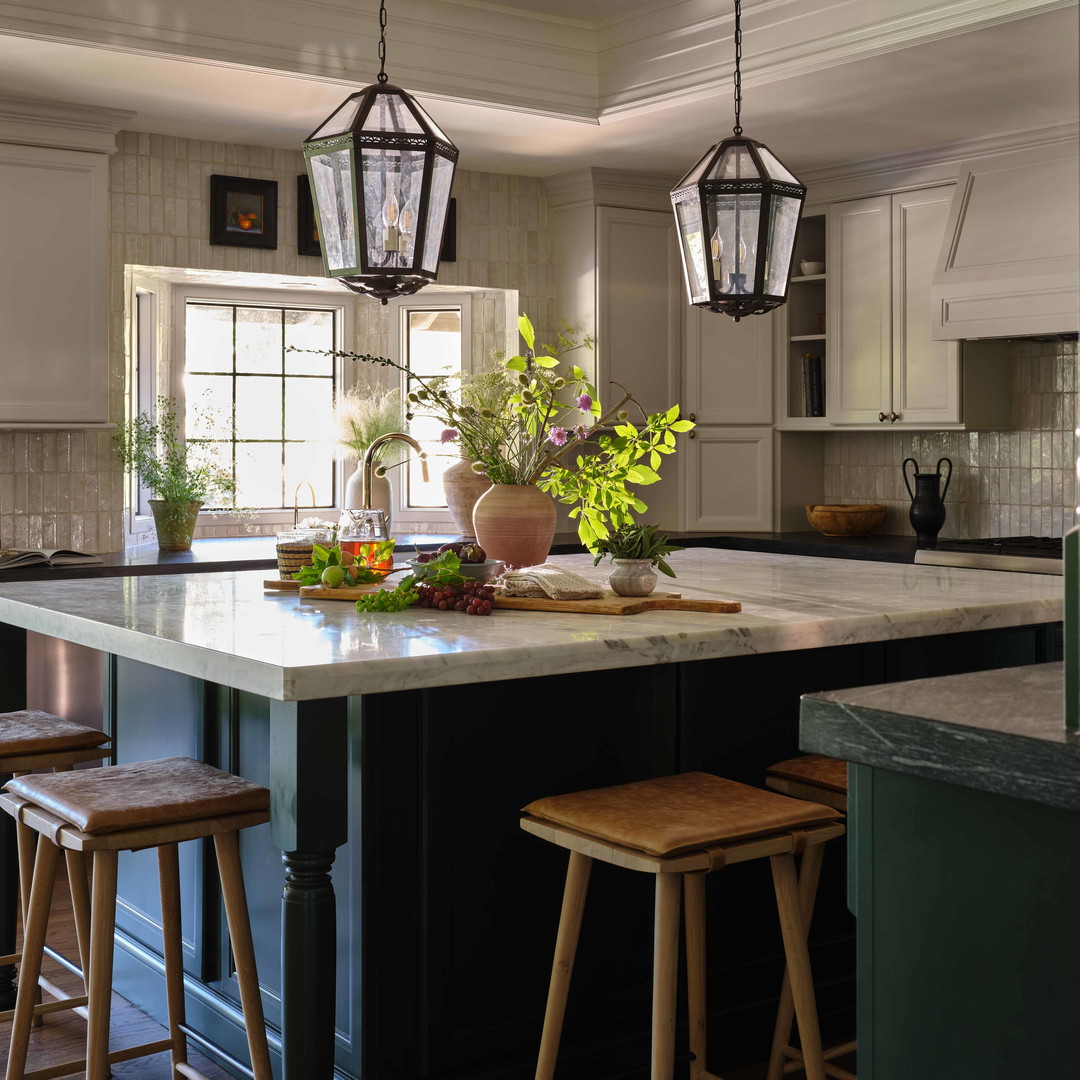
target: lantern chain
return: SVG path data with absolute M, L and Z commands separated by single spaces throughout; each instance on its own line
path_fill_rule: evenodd
M 380 60 L 380 68 L 377 79 L 380 84 L 385 84 L 388 80 L 385 70 L 386 48 L 385 32 L 387 23 L 387 16 L 385 4 L 385 0 L 381 0 L 379 15 L 380 37 L 378 48 L 378 56 Z
M 741 101 L 741 68 L 740 64 L 742 52 L 741 11 L 741 0 L 734 0 L 735 22 L 734 38 L 735 50 L 734 85 L 735 121 L 733 132 L 737 137 L 741 135 L 743 130 L 740 123 Z

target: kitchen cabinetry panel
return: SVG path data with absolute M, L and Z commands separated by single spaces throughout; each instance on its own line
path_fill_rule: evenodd
M 700 424 L 770 424 L 773 418 L 772 395 L 772 357 L 774 322 L 773 314 L 753 316 L 738 321 L 687 304 L 684 317 L 685 369 L 682 403 L 685 416 L 693 412 Z
M 5 375 L 0 389 L 0 423 L 99 423 L 108 420 L 107 323 L 107 157 L 99 154 L 0 143 L 0 248 L 10 255 L 0 262 L 0 367 Z
M 827 414 L 832 423 L 853 424 L 878 424 L 878 414 L 891 409 L 891 203 L 889 197 L 876 197 L 830 208 L 828 265 L 830 277 L 828 324 L 831 338 L 826 378 Z
M 680 452 L 685 456 L 688 481 L 687 506 L 688 530 L 770 531 L 772 526 L 773 434 L 771 427 L 698 427 Z

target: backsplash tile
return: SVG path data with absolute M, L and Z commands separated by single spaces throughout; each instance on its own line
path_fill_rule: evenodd
M 1016 430 L 968 432 L 832 432 L 825 435 L 825 501 L 847 503 L 884 502 L 888 510 L 879 532 L 898 535 L 914 535 L 908 519 L 909 502 L 900 467 L 906 457 L 915 458 L 921 471 L 932 470 L 941 456 L 951 459 L 955 471 L 946 500 L 947 517 L 941 537 L 1029 535 L 1062 536 L 1075 522 L 1076 496 L 1077 342 L 1038 342 L 1017 340 L 1012 346 L 1012 419 Z

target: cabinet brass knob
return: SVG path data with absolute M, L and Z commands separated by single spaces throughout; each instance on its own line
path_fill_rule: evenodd
M 901 417 L 894 411 L 889 413 L 890 422 L 895 423 Z
M 688 419 L 692 422 L 696 422 L 696 415 L 695 413 L 691 413 L 688 415 Z
M 878 418 L 879 422 L 884 422 L 887 418 L 885 412 L 879 412 Z
M 688 438 L 693 439 L 697 438 L 696 437 L 696 430 L 692 430 L 687 433 L 688 434 Z

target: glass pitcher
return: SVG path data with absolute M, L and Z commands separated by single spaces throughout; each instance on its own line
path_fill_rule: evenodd
M 342 551 L 351 553 L 357 562 L 374 570 L 388 571 L 392 569 L 394 543 L 390 536 L 386 512 L 379 508 L 369 509 L 345 509 L 342 514 L 339 530 L 338 542 Z

